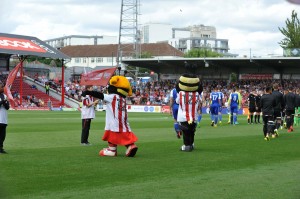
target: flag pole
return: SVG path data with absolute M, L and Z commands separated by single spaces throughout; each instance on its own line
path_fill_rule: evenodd
M 20 59 L 19 57 L 20 63 L 20 71 L 19 69 L 20 75 L 20 103 L 22 106 L 22 102 L 23 88 L 23 61 L 25 60 L 23 56 L 21 55 Z
M 64 104 L 64 97 L 65 93 L 64 82 L 64 59 L 62 59 L 62 78 L 61 82 L 62 80 L 61 85 L 61 106 L 65 105 Z

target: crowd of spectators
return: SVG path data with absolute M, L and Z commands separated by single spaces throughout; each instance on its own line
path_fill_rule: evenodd
M 271 86 L 275 83 L 279 84 L 281 90 L 288 87 L 299 88 L 300 84 L 300 80 L 268 80 L 270 79 L 262 80 L 240 80 L 234 83 L 230 83 L 225 80 L 213 80 L 215 81 L 206 80 L 202 81 L 203 88 L 204 88 L 203 92 L 204 106 L 209 106 L 209 95 L 212 89 L 215 85 L 220 91 L 224 93 L 225 98 L 226 102 L 233 88 L 237 88 L 242 96 L 242 106 L 247 106 L 247 99 L 250 92 L 254 91 L 262 93 L 266 86 Z M 166 105 L 169 103 L 170 93 L 176 84 L 176 80 L 164 80 L 160 81 L 150 81 L 146 82 L 136 81 L 131 81 L 133 95 L 127 98 L 128 104 L 137 105 Z M 79 82 L 72 82 L 68 81 L 70 82 L 65 83 L 66 95 L 76 100 L 80 101 L 80 98 L 83 87 L 79 85 Z M 94 89 L 99 91 L 106 92 L 106 87 L 99 87 L 95 86 Z
M 150 81 L 146 82 L 138 81 L 131 81 L 133 95 L 128 98 L 128 104 L 143 105 L 158 105 L 167 104 L 169 100 L 169 92 L 173 89 L 175 84 L 175 80 L 167 80 L 163 81 Z M 69 81 L 64 83 L 65 91 L 65 95 L 69 98 L 79 101 L 81 100 L 81 94 L 84 89 L 84 86 L 80 86 L 79 81 L 75 81 L 73 82 Z M 94 90 L 102 91 L 102 92 L 106 93 L 106 87 L 94 86 Z M 61 91 L 59 83 L 54 87 L 50 87 L 53 89 L 60 92 Z
M 41 99 L 37 98 L 34 94 L 35 93 L 37 89 L 36 85 L 32 84 L 31 87 L 32 91 L 31 94 L 25 95 L 27 96 L 22 96 L 22 104 L 20 104 L 20 95 L 19 91 L 15 90 L 11 90 L 11 94 L 13 98 L 13 100 L 14 106 L 19 107 L 43 107 L 44 105 L 44 101 Z M 0 81 L 4 86 L 6 83 L 6 82 L 8 75 L 6 74 L 1 74 L 0 77 Z
M 209 106 L 209 95 L 213 87 L 216 86 L 220 91 L 224 93 L 225 100 L 227 101 L 230 94 L 233 88 L 237 88 L 242 96 L 242 106 L 247 106 L 247 99 L 250 92 L 254 91 L 262 93 L 266 86 L 271 86 L 275 83 L 279 84 L 281 90 L 288 87 L 299 88 L 300 84 L 300 80 L 282 80 L 260 79 L 253 80 L 239 80 L 233 83 L 226 80 L 203 80 L 202 83 L 204 89 L 203 92 L 203 106 Z M 130 80 L 131 85 L 132 87 L 133 95 L 127 98 L 128 104 L 137 105 L 166 105 L 169 103 L 170 93 L 176 84 L 176 80 L 147 81 L 138 81 Z M 69 98 L 79 101 L 81 101 L 81 94 L 85 87 L 80 85 L 78 80 L 72 82 L 68 81 L 64 83 L 65 95 Z M 61 91 L 61 82 L 48 81 L 52 83 L 50 84 L 51 88 L 59 92 Z M 106 87 L 95 86 L 94 89 L 99 91 L 106 92 Z

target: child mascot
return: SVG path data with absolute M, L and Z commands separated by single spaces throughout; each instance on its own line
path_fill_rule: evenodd
M 199 78 L 192 74 L 183 74 L 179 79 L 179 81 L 176 87 L 178 94 L 175 102 L 179 104 L 178 112 L 177 121 L 181 130 L 183 133 L 183 145 L 179 150 L 189 152 L 194 149 L 194 137 L 196 129 L 198 114 L 200 114 L 201 108 L 201 95 L 203 88 L 200 82 Z
M 129 82 L 125 76 L 112 76 L 109 82 L 108 91 L 108 95 L 97 91 L 84 91 L 81 96 L 89 95 L 102 100 L 107 104 L 106 114 L 105 131 L 102 140 L 108 142 L 108 148 L 101 149 L 98 155 L 103 156 L 117 156 L 117 146 L 120 145 L 127 147 L 126 153 L 125 153 L 127 157 L 134 157 L 138 149 L 135 143 L 138 139 L 133 132 L 132 132 L 128 122 L 126 102 L 126 97 L 132 95 L 132 90 Z

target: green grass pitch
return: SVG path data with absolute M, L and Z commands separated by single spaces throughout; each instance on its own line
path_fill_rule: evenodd
M 178 151 L 183 141 L 176 138 L 173 128 L 173 119 L 168 114 L 142 113 L 129 113 L 129 119 L 132 130 L 140 140 L 136 143 L 139 149 L 135 158 L 125 158 L 125 147 L 118 147 L 118 157 L 98 157 L 98 151 L 108 145 L 101 138 L 104 132 L 105 112 L 97 112 L 90 131 L 90 138 L 91 146 L 80 146 L 81 125 L 80 112 L 16 111 L 9 111 L 9 123 L 5 145 L 8 155 L 0 155 L 0 198 L 10 199 L 61 198 L 133 199 L 162 199 L 166 198 L 175 199 L 189 198 L 202 199 L 233 199 L 237 198 L 258 199 L 300 199 L 300 129 L 297 125 L 293 134 L 281 129 L 279 138 L 268 142 L 263 140 L 262 124 L 247 125 L 245 116 L 239 116 L 239 125 L 233 126 L 226 124 L 228 117 L 224 115 L 223 120 L 223 125 L 216 128 L 210 126 L 210 118 L 205 114 L 195 136 L 195 145 L 196 149 L 192 152 L 184 152 Z

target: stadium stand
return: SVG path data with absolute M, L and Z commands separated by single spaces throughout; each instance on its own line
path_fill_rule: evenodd
M 22 104 L 18 103 L 20 102 L 20 95 L 19 97 L 20 91 L 20 78 L 16 78 L 12 85 L 11 90 L 11 92 L 15 100 L 14 108 L 23 107 L 28 107 L 26 108 L 33 107 L 47 108 L 48 106 L 48 102 L 50 99 L 52 106 L 53 107 L 60 107 L 60 101 L 35 88 L 35 86 L 27 84 L 24 80 L 22 83 Z

